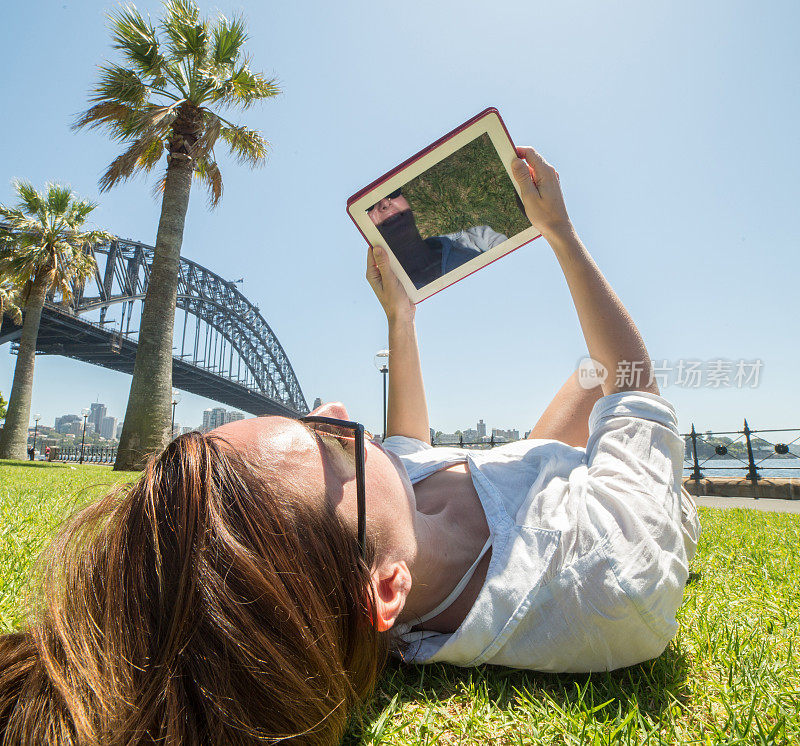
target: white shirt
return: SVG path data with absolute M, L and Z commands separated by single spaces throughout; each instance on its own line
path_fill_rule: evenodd
M 461 247 L 471 249 L 482 253 L 507 240 L 507 236 L 493 230 L 490 226 L 484 225 L 472 227 L 448 234 L 445 234 L 444 238 L 448 238 Z
M 424 631 L 410 632 L 414 622 L 396 626 L 396 636 L 406 644 L 396 651 L 404 660 L 416 662 L 447 662 L 466 667 L 487 663 L 552 672 L 604 671 L 633 664 L 659 656 L 677 630 L 676 615 L 688 575 L 688 563 L 695 551 L 700 528 L 694 503 L 682 486 L 684 443 L 678 432 L 675 408 L 663 397 L 644 392 L 618 392 L 598 399 L 590 415 L 587 448 L 576 448 L 554 440 L 526 440 L 481 451 L 432 446 L 411 438 L 391 435 L 382 445 L 399 456 L 414 483 L 447 466 L 466 461 L 489 525 L 492 554 L 484 584 L 473 606 L 458 629 L 452 634 Z

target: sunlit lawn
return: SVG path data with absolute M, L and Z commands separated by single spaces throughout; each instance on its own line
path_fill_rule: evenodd
M 800 744 L 800 516 L 744 510 L 701 510 L 704 532 L 680 614 L 681 632 L 658 660 L 609 674 L 556 676 L 488 667 L 461 669 L 449 666 L 407 667 L 391 662 L 361 726 L 354 726 L 346 743 L 403 744 L 558 744 L 653 743 Z M 9 630 L 23 624 L 21 594 L 31 562 L 64 514 L 121 480 L 132 480 L 136 474 L 120 474 L 99 466 L 72 467 L 0 461 L 0 629 Z

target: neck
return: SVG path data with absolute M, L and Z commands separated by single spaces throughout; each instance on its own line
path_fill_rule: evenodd
M 410 622 L 426 614 L 442 601 L 461 578 L 465 568 L 475 559 L 470 554 L 461 532 L 456 530 L 444 511 L 431 515 L 417 511 L 415 526 L 417 543 L 417 552 L 408 566 L 412 577 L 412 586 L 398 621 L 405 623 Z

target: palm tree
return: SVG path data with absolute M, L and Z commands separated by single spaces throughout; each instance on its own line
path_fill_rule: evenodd
M 269 145 L 257 131 L 230 122 L 219 112 L 233 108 L 248 109 L 252 104 L 280 93 L 275 81 L 251 70 L 243 49 L 248 36 L 242 19 L 229 20 L 221 16 L 212 23 L 200 18 L 197 6 L 190 0 L 168 0 L 159 31 L 131 5 L 110 15 L 113 46 L 121 52 L 125 65 L 107 64 L 101 68 L 100 80 L 90 96 L 91 107 L 77 118 L 74 127 L 104 128 L 113 139 L 127 144 L 127 149 L 110 164 L 99 183 L 102 192 L 141 171 L 150 172 L 158 165 L 166 149 L 166 172 L 158 185 L 163 194 L 154 258 L 141 317 L 135 365 L 115 469 L 140 468 L 148 454 L 163 447 L 168 440 L 172 389 L 172 343 L 181 245 L 193 174 L 208 187 L 210 207 L 217 206 L 222 194 L 222 178 L 213 147 L 221 139 L 239 163 L 255 167 L 264 163 Z
M 19 205 L 15 209 L 0 205 L 0 217 L 6 222 L 0 226 L 0 283 L 5 297 L 3 306 L 14 297 L 24 310 L 24 318 L 13 382 L 0 443 L 0 458 L 25 458 L 30 411 L 36 346 L 42 311 L 47 294 L 59 292 L 64 303 L 70 301 L 73 286 L 79 286 L 97 269 L 91 248 L 114 237 L 102 231 L 83 231 L 82 227 L 97 203 L 78 198 L 69 187 L 49 183 L 41 194 L 27 181 L 15 181 L 14 186 L 19 198 Z

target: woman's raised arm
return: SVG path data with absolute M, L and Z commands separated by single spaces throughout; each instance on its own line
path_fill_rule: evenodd
M 415 307 L 390 266 L 386 252 L 379 247 L 369 248 L 366 277 L 386 313 L 388 324 L 389 348 L 389 374 L 386 436 L 402 435 L 430 443 L 429 418 L 422 377 L 414 319 Z
M 601 384 L 604 395 L 627 390 L 647 391 L 659 395 L 659 389 L 652 375 L 652 364 L 639 331 L 625 308 L 580 240 L 567 214 L 557 172 L 532 147 L 517 148 L 518 159 L 513 162 L 512 170 L 520 187 L 522 200 L 531 223 L 539 230 L 555 252 L 568 284 L 584 335 L 590 357 L 604 366 L 609 376 Z M 618 378 L 618 372 L 625 371 L 626 375 Z M 632 374 L 639 370 L 638 377 Z

